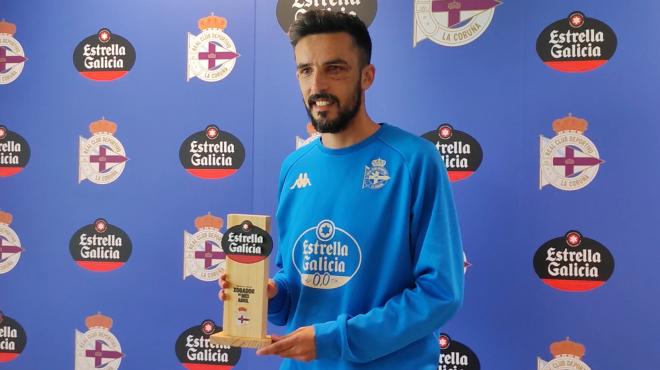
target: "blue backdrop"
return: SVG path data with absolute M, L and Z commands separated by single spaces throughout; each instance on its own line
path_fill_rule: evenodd
M 221 310 L 216 283 L 182 278 L 183 231 L 195 232 L 194 219 L 209 212 L 224 217 L 229 213 L 274 214 L 279 166 L 283 158 L 295 149 L 295 136 L 306 136 L 307 117 L 298 91 L 292 49 L 275 16 L 276 0 L 116 1 L 104 3 L 74 0 L 65 2 L 1 1 L 0 17 L 17 25 L 16 35 L 27 57 L 22 74 L 12 83 L 0 86 L 0 124 L 26 138 L 32 153 L 28 166 L 18 175 L 0 178 L 0 209 L 13 215 L 12 227 L 25 248 L 16 267 L 0 276 L 0 311 L 19 322 L 27 333 L 27 347 L 16 360 L 0 364 L 5 369 L 73 368 L 75 329 L 85 332 L 85 317 L 100 312 L 114 319 L 113 331 L 126 355 L 120 369 L 181 369 L 173 347 L 180 333 L 208 318 L 220 321 Z M 367 107 L 372 117 L 421 135 L 446 122 L 476 138 L 484 151 L 483 163 L 473 176 L 453 184 L 468 262 L 464 306 L 442 331 L 474 350 L 484 369 L 533 369 L 537 357 L 550 361 L 549 344 L 569 338 L 587 347 L 583 361 L 593 369 L 654 368 L 660 360 L 657 315 L 660 310 L 660 289 L 655 264 L 660 258 L 655 216 L 659 203 L 657 159 L 660 155 L 656 86 L 660 80 L 660 37 L 655 28 L 660 5 L 653 1 L 505 1 L 497 7 L 489 28 L 476 40 L 461 47 L 444 47 L 426 39 L 413 48 L 414 1 L 381 0 L 371 29 L 377 78 L 367 95 Z M 536 39 L 545 27 L 576 10 L 606 23 L 615 31 L 619 43 L 612 59 L 599 69 L 585 73 L 561 73 L 543 64 L 536 52 Z M 541 245 L 574 229 L 606 246 L 615 258 L 614 274 L 602 287 L 586 292 L 563 292 L 545 285 L 536 274 L 531 259 Z M 571 113 L 590 122 L 586 135 L 597 147 L 603 162 L 593 183 L 577 191 L 563 191 L 550 186 L 539 189 L 539 136 L 553 137 L 552 122 Z M 179 163 L 179 147 L 187 137 L 212 123 L 238 137 L 246 148 L 246 161 L 235 175 L 211 181 L 189 175 Z M 186 81 L 186 33 L 198 34 L 197 21 L 213 12 L 228 19 L 226 32 L 233 40 L 240 55 L 231 74 L 220 82 Z M 69 241 L 75 231 L 101 217 L 122 228 L 130 236 L 134 251 L 126 264 L 115 271 L 100 274 L 80 268 L 69 254 Z M 126 76 L 113 82 L 96 82 L 81 77 L 71 61 L 76 44 L 105 27 L 129 40 L 136 49 L 136 64 Z M 78 137 L 89 138 L 88 124 L 103 117 L 112 120 L 129 159 L 122 176 L 108 186 L 78 181 Z M 275 369 L 278 359 L 257 357 L 252 350 L 243 350 L 237 369 Z M 283 328 L 271 327 L 270 332 L 283 333 Z

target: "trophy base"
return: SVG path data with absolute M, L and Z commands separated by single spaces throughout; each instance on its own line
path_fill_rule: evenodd
M 218 345 L 225 345 L 237 347 L 250 348 L 254 348 L 258 349 L 272 343 L 272 340 L 270 336 L 267 336 L 263 338 L 243 337 L 233 336 L 227 334 L 223 331 L 210 336 L 211 343 Z

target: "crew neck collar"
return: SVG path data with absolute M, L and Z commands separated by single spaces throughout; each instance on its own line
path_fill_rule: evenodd
M 316 145 L 318 149 L 325 153 L 333 155 L 341 155 L 351 153 L 360 149 L 367 146 L 377 139 L 382 133 L 389 125 L 386 123 L 379 123 L 380 128 L 370 136 L 357 143 L 347 147 L 336 149 L 325 147 L 322 142 L 322 136 L 316 141 Z

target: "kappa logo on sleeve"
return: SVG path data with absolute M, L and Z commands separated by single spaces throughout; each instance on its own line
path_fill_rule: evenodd
M 85 180 L 89 180 L 93 183 L 103 185 L 111 183 L 118 179 L 122 174 L 128 159 L 126 153 L 122 144 L 114 135 L 117 129 L 116 123 L 103 118 L 93 122 L 89 125 L 89 130 L 92 134 L 92 137 L 88 139 L 80 136 L 79 151 L 79 175 L 78 182 L 80 183 Z
M 198 28 L 202 31 L 199 35 L 188 34 L 188 53 L 187 76 L 188 81 L 195 77 L 207 82 L 216 82 L 221 80 L 228 76 L 232 71 L 239 56 L 233 41 L 224 31 L 227 26 L 227 19 L 213 14 L 198 21 Z
M 0 211 L 0 274 L 6 273 L 12 270 L 17 265 L 23 251 L 19 237 L 9 226 L 13 220 L 13 216 L 9 213 Z
M 0 85 L 9 84 L 19 77 L 24 67 L 24 63 L 27 59 L 21 45 L 13 36 L 16 32 L 16 25 L 2 20 L 0 23 Z
M 295 267 L 300 274 L 302 284 L 308 287 L 320 289 L 332 289 L 341 287 L 350 281 L 360 268 L 362 259 L 362 254 L 360 246 L 354 237 L 344 229 L 335 226 L 334 222 L 330 220 L 322 220 L 319 224 L 304 231 L 297 239 L 292 250 L 292 258 Z
M 21 325 L 16 321 L 8 316 L 4 315 L 2 311 L 0 311 L 0 363 L 7 362 L 14 360 L 22 353 L 27 343 L 27 336 L 25 331 Z
M 430 39 L 439 45 L 453 47 L 465 45 L 475 40 L 482 35 L 491 23 L 495 10 L 502 2 L 498 0 L 415 0 L 414 36 L 413 47 L 425 39 Z
M 125 355 L 122 351 L 121 346 L 118 340 L 110 331 L 113 325 L 113 321 L 110 317 L 97 313 L 96 315 L 88 316 L 85 321 L 88 330 L 84 333 L 77 330 L 75 332 L 75 370 L 93 370 L 97 369 L 112 370 L 117 370 L 121 363 L 122 359 Z
M 537 356 L 537 370 L 592 370 L 586 363 L 582 361 L 586 351 L 584 345 L 571 341 L 568 337 L 565 341 L 551 343 L 550 350 L 554 358 L 548 362 Z
M 226 256 L 222 247 L 221 243 L 223 235 L 220 230 L 224 224 L 224 219 L 209 214 L 195 218 L 195 225 L 198 231 L 194 235 L 184 231 L 184 279 L 192 275 L 198 279 L 204 281 L 215 281 L 219 279 L 221 273 L 225 271 L 226 260 Z

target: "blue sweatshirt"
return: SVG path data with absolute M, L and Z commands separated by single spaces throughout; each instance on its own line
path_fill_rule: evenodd
M 433 331 L 439 328 L 456 312 L 463 298 L 463 256 L 459 229 L 446 169 L 435 147 L 428 141 L 387 124 L 382 124 L 378 131 L 358 144 L 343 149 L 328 149 L 318 139 L 285 158 L 280 172 L 277 217 L 279 232 L 279 248 L 276 261 L 280 271 L 273 277 L 279 292 L 269 303 L 269 320 L 276 325 L 286 325 L 288 332 L 309 324 L 315 327 L 317 360 L 306 363 L 284 359 L 281 369 L 380 369 L 430 370 L 438 367 L 439 347 Z

